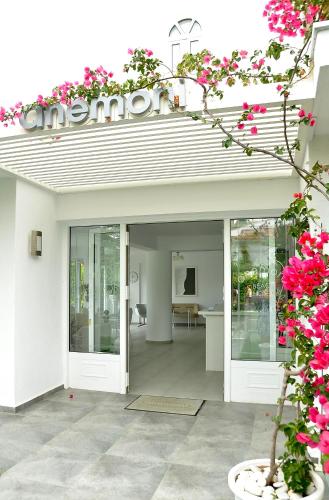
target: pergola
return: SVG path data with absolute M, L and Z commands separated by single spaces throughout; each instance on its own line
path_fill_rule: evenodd
M 195 121 L 180 112 L 140 119 L 130 119 L 73 127 L 45 130 L 0 138 L 0 167 L 4 171 L 38 184 L 56 192 L 69 192 L 80 190 L 161 183 L 244 178 L 271 178 L 293 175 L 291 166 L 272 157 L 257 152 L 248 157 L 240 147 L 235 145 L 227 149 L 223 148 L 221 142 L 227 137 L 217 129 L 212 129 L 210 125 Z M 283 143 L 283 131 L 282 114 L 278 103 L 270 106 L 266 114 L 258 116 L 252 125 L 257 125 L 259 133 L 253 136 L 249 133 L 238 132 L 237 137 L 251 145 L 256 145 L 274 152 L 275 145 Z M 222 110 L 214 110 L 214 115 L 223 117 L 223 123 L 229 130 L 241 115 L 241 108 L 226 108 Z M 288 128 L 288 137 L 291 142 L 299 136 L 298 125 Z M 288 117 L 293 116 L 292 112 L 288 112 Z

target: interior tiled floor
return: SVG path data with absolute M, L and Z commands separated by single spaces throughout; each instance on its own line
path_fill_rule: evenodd
M 65 500 L 231 500 L 232 496 L 227 487 L 227 473 L 230 467 L 244 459 L 268 456 L 268 441 L 272 426 L 273 406 L 211 402 L 206 402 L 196 417 L 149 413 L 123 409 L 133 399 L 134 395 L 123 396 L 115 394 L 76 390 L 62 390 L 26 408 L 17 414 L 0 413 L 0 500 L 7 500 Z
M 145 343 L 145 336 L 148 326 L 138 327 L 132 324 L 130 339 L 130 383 L 131 393 L 142 394 L 192 398 L 219 401 L 223 401 L 223 372 L 206 371 L 206 331 L 204 326 L 187 328 L 183 326 L 176 326 L 173 330 L 173 343 L 167 344 Z

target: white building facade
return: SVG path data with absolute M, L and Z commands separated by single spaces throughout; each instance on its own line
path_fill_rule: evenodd
M 129 226 L 150 223 L 223 221 L 223 317 L 224 401 L 274 403 L 278 397 L 281 379 L 280 364 L 287 354 L 278 348 L 276 323 L 277 265 L 279 258 L 287 259 L 292 250 L 284 227 L 277 240 L 277 219 L 289 204 L 293 193 L 301 190 L 300 180 L 288 165 L 257 155 L 246 157 L 238 148 L 222 149 L 220 133 L 192 120 L 184 113 L 201 109 L 200 93 L 195 87 L 180 82 L 174 88 L 174 94 L 180 96 L 180 109 L 172 110 L 170 103 L 159 94 L 144 91 L 106 104 L 98 103 L 77 111 L 60 109 L 46 116 L 28 115 L 23 126 L 3 132 L 0 138 L 0 229 L 1 239 L 0 262 L 1 345 L 0 356 L 0 407 L 14 409 L 60 386 L 124 393 L 129 389 L 129 270 L 128 266 Z M 329 60 L 326 48 L 329 41 L 329 25 L 321 22 L 314 32 L 314 73 L 297 87 L 292 99 L 317 116 L 317 126 L 309 132 L 296 127 L 289 130 L 290 138 L 299 137 L 303 143 L 298 159 L 304 166 L 311 165 L 317 160 L 329 163 L 329 111 L 326 96 L 329 78 Z M 239 116 L 242 100 L 266 104 L 269 112 L 261 120 L 261 131 L 257 138 L 260 144 L 270 148 L 281 141 L 282 125 L 279 115 L 280 101 L 273 102 L 274 88 L 270 86 L 231 90 L 223 102 L 211 102 L 212 110 L 229 122 Z M 173 65 L 187 46 L 193 51 L 201 42 L 202 22 L 188 17 L 169 30 L 170 54 Z M 235 281 L 241 282 L 243 271 L 251 276 L 256 265 L 259 280 L 267 280 L 267 293 L 248 284 L 244 292 L 244 309 L 240 309 L 241 291 Z M 102 345 L 100 323 L 109 309 L 112 334 L 111 346 Z M 84 245 L 90 251 L 85 262 L 79 253 L 75 228 L 85 228 L 79 233 L 87 235 Z M 32 231 L 42 232 L 42 256 L 31 255 Z M 329 209 L 320 197 L 315 196 L 314 205 L 318 208 L 324 224 L 329 224 Z M 108 282 L 104 255 L 108 255 L 115 278 Z M 80 320 L 79 335 L 84 336 L 77 349 L 72 334 Z M 263 239 L 254 241 L 249 227 L 262 231 Z M 263 340 L 258 335 L 264 321 L 269 328 Z M 88 302 L 87 318 L 83 318 L 83 310 Z M 250 266 L 244 257 L 248 249 Z

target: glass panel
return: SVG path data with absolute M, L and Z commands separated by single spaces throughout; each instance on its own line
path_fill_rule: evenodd
M 120 227 L 118 225 L 105 227 L 79 227 L 71 228 L 70 247 L 70 350 L 76 352 L 100 352 L 118 354 L 120 345 Z
M 278 345 L 278 325 L 280 321 L 281 306 L 288 298 L 282 287 L 280 275 L 282 269 L 294 251 L 293 239 L 288 235 L 288 227 L 279 219 L 270 219 L 243 219 L 231 221 L 232 284 L 232 359 L 241 360 L 274 361 L 284 361 L 290 357 L 290 347 L 283 347 Z

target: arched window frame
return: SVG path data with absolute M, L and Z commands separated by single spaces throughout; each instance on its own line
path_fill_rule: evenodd
M 193 53 L 200 49 L 199 44 L 201 38 L 202 30 L 200 23 L 194 18 L 183 18 L 176 22 L 171 28 L 169 32 L 170 60 L 172 69 L 175 69 L 177 63 L 185 53 Z

